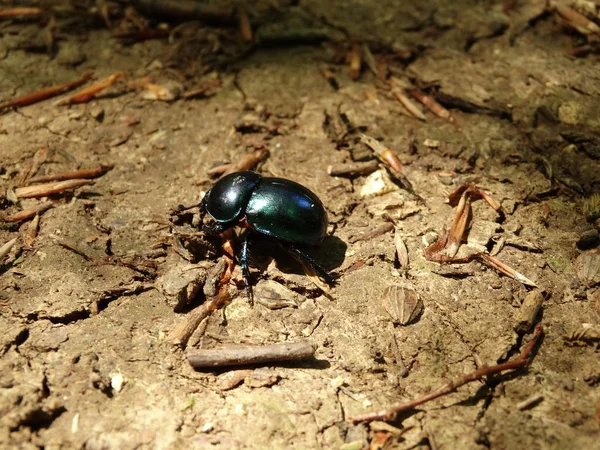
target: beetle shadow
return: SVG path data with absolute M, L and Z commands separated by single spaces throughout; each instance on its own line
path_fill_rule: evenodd
M 293 274 L 304 275 L 305 273 L 302 266 L 290 253 L 285 247 L 285 244 L 274 242 L 272 238 L 256 234 L 253 234 L 249 245 L 250 259 L 251 266 L 258 268 L 262 272 L 266 271 L 271 259 L 275 260 L 278 268 L 281 272 Z M 342 265 L 344 261 L 347 248 L 347 244 L 340 239 L 334 236 L 326 236 L 321 244 L 317 247 L 298 247 L 318 264 L 322 268 L 329 273 Z

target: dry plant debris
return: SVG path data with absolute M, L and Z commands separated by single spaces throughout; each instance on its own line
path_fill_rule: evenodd
M 55 105 L 69 105 L 82 103 L 86 103 L 95 98 L 95 96 L 111 86 L 120 78 L 126 75 L 122 72 L 118 72 L 114 74 L 66 98 L 59 100 Z
M 444 384 L 437 389 L 413 400 L 408 402 L 396 404 L 383 410 L 351 417 L 347 419 L 354 424 L 379 420 L 392 421 L 399 414 L 414 409 L 420 405 L 449 394 L 455 391 L 465 384 L 475 381 L 510 370 L 515 370 L 526 367 L 531 363 L 532 357 L 531 353 L 543 335 L 543 329 L 541 325 L 537 325 L 531 339 L 518 357 L 508 362 L 490 366 L 483 366 L 471 373 L 457 377 Z
M 4 109 L 15 108 L 34 104 L 47 99 L 51 98 L 69 91 L 82 85 L 89 80 L 90 80 L 94 73 L 92 72 L 86 72 L 78 79 L 74 81 L 51 87 L 42 89 L 19 97 L 17 97 L 0 104 L 0 112 Z
M 465 236 L 466 230 L 472 215 L 471 208 L 471 201 L 482 199 L 503 216 L 502 206 L 488 194 L 474 185 L 470 184 L 460 186 L 448 196 L 447 203 L 457 209 L 450 230 L 442 232 L 437 240 L 422 251 L 427 260 L 442 263 L 463 263 L 476 259 L 506 275 L 530 287 L 538 287 L 536 283 L 493 256 L 481 251 L 475 251 L 464 257 L 455 257 Z

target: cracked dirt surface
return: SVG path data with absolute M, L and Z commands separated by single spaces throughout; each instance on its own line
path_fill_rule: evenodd
M 594 448 L 600 436 L 598 342 L 581 341 L 571 346 L 564 340 L 578 330 L 600 327 L 600 273 L 582 277 L 577 242 L 583 233 L 598 229 L 585 200 L 600 192 L 600 76 L 597 53 L 575 59 L 566 54 L 582 37 L 565 31 L 539 1 L 517 2 L 517 8 L 505 13 L 502 2 L 441 2 L 305 1 L 278 9 L 258 3 L 252 17 L 258 24 L 266 10 L 279 19 L 315 20 L 323 36 L 347 35 L 340 43 L 264 45 L 226 63 L 214 62 L 204 52 L 216 27 L 200 26 L 184 41 L 150 40 L 127 45 L 113 38 L 98 18 L 88 27 L 60 24 L 60 37 L 51 56 L 34 45 L 42 27 L 34 21 L 0 22 L 0 91 L 4 100 L 95 71 L 97 80 L 122 71 L 130 81 L 146 76 L 182 83 L 187 90 L 220 79 L 213 96 L 169 103 L 143 99 L 140 90 L 122 81 L 88 104 L 60 107 L 50 100 L 0 115 L 0 183 L 7 197 L 41 146 L 52 150 L 38 175 L 113 163 L 114 169 L 73 193 L 55 196 L 56 204 L 41 216 L 39 232 L 32 249 L 21 243 L 29 224 L 2 223 L 0 243 L 22 237 L 0 268 L 0 448 L 172 449 L 368 448 L 376 433 L 374 426 L 349 424 L 348 417 L 416 397 L 437 387 L 445 380 L 518 355 L 523 337 L 512 331 L 529 288 L 477 262 L 444 267 L 423 258 L 424 242 L 450 224 L 453 210 L 444 203 L 448 193 L 464 183 L 475 183 L 503 204 L 505 219 L 481 202 L 473 203 L 473 219 L 500 224 L 494 240 L 507 239 L 498 258 L 536 282 L 546 293 L 540 320 L 546 333 L 529 368 L 470 385 L 397 418 L 394 426 L 411 429 L 390 438 L 385 448 Z M 176 252 L 167 215 L 177 204 L 194 205 L 211 185 L 207 170 L 264 146 L 271 152 L 260 173 L 297 180 L 318 194 L 328 211 L 331 235 L 312 255 L 338 278 L 329 298 L 284 261 L 253 272 L 254 279 L 275 279 L 296 293 L 300 306 L 273 310 L 248 304 L 242 293 L 202 325 L 192 344 L 207 347 L 230 343 L 265 344 L 306 338 L 317 347 L 316 360 L 256 368 L 240 374 L 244 383 L 232 387 L 229 371 L 193 371 L 181 350 L 169 346 L 164 337 L 184 318 L 155 286 L 157 277 L 186 262 Z M 346 64 L 333 64 L 337 54 L 352 41 L 368 42 L 376 55 L 413 50 L 412 57 L 395 63 L 393 75 L 426 88 L 434 84 L 457 122 L 453 124 L 426 112 L 426 123 L 412 118 L 367 69 L 353 82 Z M 395 186 L 382 196 L 360 196 L 367 177 L 345 178 L 328 176 L 327 166 L 353 161 L 361 149 L 356 140 L 339 145 L 328 124 L 341 117 L 395 151 L 422 202 Z M 424 302 L 424 312 L 409 326 L 394 325 L 383 305 L 383 289 L 393 283 L 415 288 Z M 409 268 L 399 268 L 393 233 L 400 233 L 409 251 Z M 385 214 L 395 217 L 395 230 L 369 240 L 355 239 L 386 223 Z M 23 198 L 18 206 L 2 200 L 5 215 L 40 202 Z M 340 89 L 334 90 L 320 72 L 325 65 L 333 71 Z M 226 47 L 239 39 L 234 28 L 218 34 Z M 521 411 L 516 405 L 536 394 L 542 399 Z M 86 253 L 88 260 L 59 243 L 66 241 Z M 217 262 L 213 256 L 199 262 L 209 269 Z M 237 267 L 233 277 L 238 285 L 242 275 Z

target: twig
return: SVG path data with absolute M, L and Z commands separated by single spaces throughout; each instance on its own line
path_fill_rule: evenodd
M 184 92 L 182 96 L 185 100 L 199 97 L 208 97 L 214 95 L 212 89 L 219 88 L 221 85 L 220 81 L 216 81 L 216 82 L 209 84 L 205 86 L 188 91 Z
M 382 78 L 380 74 L 378 65 L 367 43 L 362 44 L 362 53 L 366 64 L 373 74 L 379 78 Z
M 357 80 L 360 76 L 362 61 L 362 56 L 361 47 L 359 43 L 354 43 L 350 52 L 349 57 L 349 65 L 351 77 L 353 80 Z
M 92 179 L 101 176 L 112 169 L 114 165 L 101 165 L 94 168 L 76 170 L 76 171 L 67 172 L 51 175 L 35 177 L 29 180 L 29 183 L 37 183 L 55 181 L 60 181 L 76 179 Z
M 354 177 L 363 175 L 367 175 L 373 172 L 378 169 L 379 165 L 378 160 L 370 160 L 370 161 L 354 163 L 338 164 L 329 166 L 327 170 L 328 174 L 335 177 Z
M 252 28 L 249 17 L 247 11 L 244 7 L 240 6 L 237 11 L 238 12 L 238 16 L 240 33 L 243 39 L 248 42 L 253 42 L 253 37 Z
M 426 117 L 423 113 L 407 96 L 400 92 L 396 90 L 391 90 L 394 95 L 406 109 L 407 111 L 420 120 L 426 121 Z
M 7 222 L 17 222 L 27 220 L 45 211 L 53 206 L 55 202 L 49 201 L 42 203 L 31 207 L 14 214 L 7 216 L 3 220 Z
M 208 4 L 199 2 L 192 0 L 133 0 L 132 3 L 137 10 L 151 15 L 157 15 L 162 21 L 167 17 L 189 21 L 192 20 L 202 20 L 231 25 L 236 24 L 234 8 L 228 6 L 222 7 L 217 3 L 213 4 Z
M 520 355 L 516 358 L 507 362 L 492 366 L 483 366 L 471 373 L 454 378 L 441 386 L 437 389 L 408 402 L 393 405 L 387 409 L 351 417 L 347 420 L 355 424 L 377 420 L 393 420 L 399 414 L 413 409 L 420 405 L 451 393 L 455 391 L 460 387 L 468 383 L 506 371 L 510 370 L 514 370 L 525 367 L 531 362 L 530 356 L 533 349 L 543 335 L 543 329 L 541 325 L 537 325 L 534 331 L 532 339 L 524 348 Z
M 12 18 L 20 16 L 36 16 L 44 14 L 44 9 L 33 7 L 15 7 L 13 8 L 9 8 L 0 10 L 0 19 Z
M 271 362 L 297 360 L 314 357 L 315 349 L 312 345 L 305 341 L 298 342 L 290 343 L 273 344 L 260 346 L 242 345 L 231 346 L 215 349 L 197 349 L 188 351 L 187 356 L 189 363 L 195 368 L 204 368 L 266 363 Z
M 403 82 L 402 80 L 395 77 L 390 77 L 389 82 L 391 89 L 392 94 L 398 99 L 407 110 L 407 111 L 420 120 L 426 121 L 426 117 L 418 106 L 407 97 L 403 92 L 406 87 L 406 82 Z
M 232 275 L 234 266 L 233 259 L 233 250 L 231 242 L 234 233 L 230 229 L 222 233 L 223 240 L 222 247 L 225 253 L 221 261 L 225 262 L 225 269 L 217 275 L 219 277 L 216 295 L 208 293 L 212 281 L 207 280 L 204 287 L 205 296 L 215 295 L 206 299 L 205 303 L 193 311 L 168 334 L 167 341 L 177 346 L 184 348 L 194 332 L 198 327 L 202 321 L 210 315 L 214 311 L 221 308 L 231 300 L 231 295 L 227 287 Z
M 29 198 L 42 197 L 57 193 L 60 193 L 66 190 L 73 189 L 85 185 L 91 184 L 91 180 L 74 179 L 58 182 L 54 182 L 18 188 L 15 191 L 17 198 Z
M 553 6 L 557 13 L 567 21 L 569 25 L 582 34 L 588 35 L 600 32 L 600 27 L 582 14 L 567 5 L 557 3 Z
M 15 108 L 30 105 L 59 95 L 82 85 L 86 82 L 93 76 L 93 72 L 85 72 L 79 79 L 60 85 L 46 88 L 12 99 L 4 103 L 0 104 L 0 110 L 7 108 Z
M 55 105 L 66 105 L 84 103 L 88 102 L 93 99 L 96 95 L 116 82 L 120 78 L 124 76 L 124 72 L 118 72 L 94 84 L 66 98 L 59 100 Z
M 414 190 L 413 186 L 403 173 L 402 165 L 395 153 L 391 150 L 387 148 L 381 143 L 375 139 L 365 134 L 360 134 L 361 141 L 368 146 L 385 165 L 389 168 L 389 172 L 394 179 L 406 190 L 418 198 L 422 200 Z
M 0 247 L 0 259 L 4 258 L 10 251 L 14 245 L 17 241 L 17 238 L 14 238 L 9 241 Z
M 29 247 L 32 248 L 38 231 L 40 218 L 39 214 L 36 214 L 34 218 L 30 224 L 25 237 L 24 240 L 25 244 Z
M 417 89 L 413 89 L 409 91 L 410 95 L 420 102 L 431 111 L 436 115 L 441 118 L 445 119 L 451 122 L 454 122 L 454 118 L 453 118 L 448 110 L 441 105 L 432 97 L 428 95 Z
M 206 173 L 210 176 L 218 176 L 221 178 L 231 173 L 239 171 L 252 170 L 261 162 L 269 156 L 268 150 L 264 149 L 258 149 L 258 150 L 245 154 L 239 158 L 236 162 L 228 164 L 221 165 L 212 169 Z
M 515 405 L 516 409 L 520 411 L 527 409 L 541 402 L 544 398 L 542 394 L 534 394 L 523 401 Z
M 392 223 L 388 222 L 370 232 L 365 234 L 356 236 L 349 239 L 349 242 L 353 244 L 360 241 L 366 241 L 383 235 L 393 230 L 394 226 Z
M 477 254 L 477 258 L 489 266 L 494 268 L 504 274 L 528 286 L 533 287 L 538 287 L 538 285 L 534 282 L 520 273 L 496 258 L 485 253 Z

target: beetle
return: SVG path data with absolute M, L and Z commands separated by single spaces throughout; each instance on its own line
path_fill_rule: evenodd
M 328 222 L 326 211 L 321 201 L 312 191 L 297 183 L 287 179 L 271 177 L 264 177 L 253 171 L 242 171 L 232 173 L 217 181 L 204 197 L 200 205 L 200 210 L 206 212 L 215 220 L 207 228 L 210 233 L 219 233 L 237 225 L 244 225 L 249 231 L 245 233 L 241 251 L 240 263 L 249 301 L 252 303 L 253 297 L 250 281 L 248 239 L 253 232 L 274 238 L 284 249 L 304 261 L 322 278 L 330 284 L 334 279 L 308 255 L 303 251 L 303 247 L 319 245 L 326 234 Z

